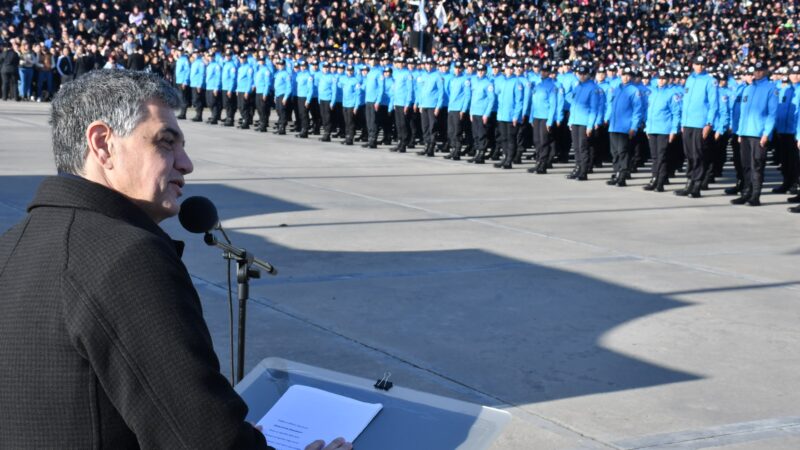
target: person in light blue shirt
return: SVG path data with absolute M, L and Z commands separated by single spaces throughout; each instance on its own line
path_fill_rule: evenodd
M 435 143 L 434 129 L 437 117 L 440 113 L 444 103 L 444 81 L 440 72 L 433 70 L 433 63 L 432 59 L 426 59 L 424 64 L 425 68 L 425 73 L 418 78 L 417 85 L 418 89 L 415 98 L 415 107 L 420 111 L 423 136 L 425 147 L 418 155 L 425 155 L 433 158 Z
M 345 133 L 343 145 L 353 145 L 355 132 L 355 117 L 358 111 L 360 96 L 360 86 L 358 78 L 355 75 L 355 67 L 349 64 L 346 68 L 346 76 L 338 78 L 337 85 L 341 90 L 342 96 L 341 100 L 345 126 Z
M 252 66 L 247 63 L 248 54 L 242 53 L 239 57 L 239 67 L 237 70 L 237 83 L 236 87 L 238 107 L 242 122 L 239 126 L 242 129 L 249 129 L 252 122 L 253 99 L 253 95 L 255 91 L 255 72 Z
M 800 103 L 800 65 L 790 66 L 779 91 L 778 105 L 776 114 L 775 137 L 775 148 L 781 162 L 781 172 L 783 179 L 781 185 L 772 189 L 772 193 L 785 194 L 798 182 L 798 151 L 795 136 L 797 125 L 797 116 Z
M 336 78 L 331 72 L 331 67 L 328 62 L 324 61 L 320 65 L 320 72 L 316 78 L 320 81 L 317 87 L 318 91 L 319 107 L 321 122 L 321 127 L 322 135 L 319 141 L 326 142 L 331 142 L 332 112 L 332 101 L 334 94 Z
M 196 112 L 195 116 L 191 120 L 194 122 L 201 122 L 204 105 L 205 101 L 204 97 L 205 77 L 205 69 L 208 58 L 196 51 L 193 56 L 193 60 L 190 67 L 190 74 L 189 83 L 192 93 L 192 104 Z
M 705 71 L 706 57 L 701 55 L 694 58 L 693 63 L 693 73 L 686 79 L 682 103 L 682 134 L 684 150 L 687 160 L 687 184 L 685 188 L 675 191 L 675 195 L 684 196 L 700 197 L 700 191 L 705 170 L 712 162 L 710 156 L 713 143 L 713 123 L 718 106 L 717 93 L 717 81 Z
M 206 102 L 211 112 L 211 116 L 207 122 L 211 124 L 217 124 L 220 119 L 222 102 L 221 96 L 222 78 L 222 67 L 215 58 L 213 52 L 208 53 L 209 62 L 206 68 L 205 82 L 206 94 Z
M 182 120 L 186 119 L 186 113 L 187 107 L 191 102 L 191 89 L 189 86 L 190 64 L 189 57 L 178 48 L 173 51 L 177 57 L 175 67 L 175 82 L 182 94 L 183 98 L 182 106 L 177 118 Z
M 469 79 L 462 73 L 464 67 L 462 61 L 455 61 L 453 65 L 453 75 L 449 77 L 446 89 L 449 93 L 447 108 L 448 113 L 447 120 L 448 143 L 450 148 L 450 154 L 445 156 L 445 159 L 460 160 L 462 143 L 462 138 L 463 130 L 469 116 L 469 110 L 471 94 L 470 83 Z
M 308 138 L 309 128 L 309 112 L 308 110 L 313 93 L 314 85 L 314 78 L 308 69 L 308 63 L 304 60 L 298 63 L 296 67 L 296 96 L 295 101 L 297 118 L 300 123 L 300 129 L 296 137 L 305 139 Z
M 287 112 L 292 90 L 292 84 L 290 72 L 286 68 L 286 63 L 282 58 L 275 61 L 276 70 L 274 82 L 274 101 L 278 117 L 278 127 L 277 134 L 281 135 L 285 135 L 288 116 Z
M 721 176 L 727 154 L 727 146 L 732 133 L 730 101 L 734 93 L 728 85 L 729 74 L 723 72 L 719 72 L 714 74 L 718 84 L 717 89 L 717 96 L 718 104 L 717 111 L 712 126 L 712 131 L 714 134 L 714 141 L 711 150 L 711 155 L 712 163 L 706 168 L 701 186 L 701 190 L 705 190 L 709 189 L 709 184 L 715 182 L 717 177 Z
M 471 121 L 472 135 L 476 154 L 474 158 L 470 158 L 469 162 L 477 164 L 483 164 L 485 160 L 488 143 L 487 130 L 492 114 L 493 106 L 495 102 L 494 85 L 486 76 L 487 68 L 485 64 L 476 64 L 475 68 L 476 72 L 476 76 L 471 82 L 470 107 L 469 112 Z
M 649 191 L 663 192 L 668 178 L 667 149 L 669 144 L 674 142 L 679 131 L 681 102 L 680 94 L 668 86 L 668 80 L 672 77 L 672 73 L 665 69 L 659 69 L 656 87 L 652 91 L 649 97 L 647 117 L 645 125 L 645 130 L 649 143 L 652 162 L 651 181 L 643 189 Z
M 381 130 L 383 135 L 382 142 L 383 145 L 391 145 L 392 141 L 392 126 L 393 122 L 392 118 L 393 104 L 392 96 L 393 88 L 393 69 L 389 64 L 388 55 L 383 64 L 382 78 L 383 78 L 381 85 L 382 91 L 379 95 L 377 117 L 378 125 Z
M 404 153 L 414 138 L 410 132 L 410 124 L 413 105 L 413 75 L 405 67 L 405 62 L 402 57 L 396 57 L 393 63 L 392 103 L 396 129 L 398 136 L 398 145 L 390 150 Z
M 552 75 L 552 67 L 547 63 L 543 63 L 540 71 L 541 81 L 532 87 L 529 115 L 532 124 L 534 145 L 537 152 L 537 163 L 535 167 L 528 169 L 529 173 L 545 174 L 555 155 L 554 141 L 556 125 L 561 119 L 561 112 L 558 107 L 558 92 L 560 88 Z
M 377 149 L 378 127 L 379 123 L 380 97 L 382 96 L 384 79 L 383 74 L 383 68 L 377 64 L 376 57 L 372 54 L 367 60 L 367 66 L 368 72 L 362 84 L 364 95 L 364 112 L 368 138 L 368 142 L 362 147 Z
M 610 160 L 608 126 L 606 114 L 608 110 L 608 104 L 610 95 L 611 85 L 608 80 L 608 67 L 601 66 L 598 70 L 595 76 L 595 82 L 600 90 L 601 100 L 601 110 L 598 116 L 598 123 L 590 140 L 590 150 L 593 169 L 603 167 L 603 161 Z
M 258 62 L 255 72 L 254 78 L 255 90 L 255 108 L 259 116 L 257 132 L 266 132 L 269 124 L 270 109 L 270 98 L 272 86 L 272 73 L 270 69 L 266 64 L 263 56 L 260 56 Z
M 744 179 L 743 168 L 741 162 L 741 146 L 739 140 L 738 131 L 739 121 L 741 114 L 741 106 L 744 90 L 752 81 L 753 74 L 746 71 L 740 72 L 741 80 L 736 83 L 736 88 L 731 99 L 729 99 L 731 116 L 731 137 L 730 141 L 733 152 L 732 158 L 733 160 L 736 178 L 736 182 L 735 186 L 727 188 L 724 191 L 726 195 L 735 195 L 740 193 L 744 187 Z
M 556 80 L 561 88 L 560 97 L 560 106 L 564 119 L 558 124 L 555 136 L 556 142 L 556 156 L 557 160 L 564 163 L 568 162 L 568 157 L 571 146 L 571 133 L 568 125 L 568 121 L 571 109 L 570 98 L 572 91 L 578 83 L 578 77 L 572 72 L 570 63 L 567 59 L 560 62 L 559 72 L 556 76 Z
M 626 186 L 626 180 L 629 176 L 631 151 L 631 142 L 637 131 L 642 119 L 642 93 L 632 82 L 633 68 L 627 66 L 622 69 L 621 83 L 617 88 L 611 90 L 611 99 L 608 110 L 610 149 L 612 153 L 614 172 L 606 184 L 620 186 Z
M 524 85 L 513 73 L 513 65 L 510 63 L 503 66 L 503 76 L 497 79 L 495 84 L 497 103 L 497 126 L 500 132 L 500 141 L 498 145 L 503 147 L 504 156 L 501 162 L 494 164 L 496 168 L 511 169 L 516 157 L 517 134 L 522 117 L 522 111 L 524 100 Z
M 230 127 L 234 125 L 234 121 L 237 101 L 236 94 L 236 78 L 237 68 L 236 64 L 233 60 L 231 52 L 227 50 L 224 56 L 224 62 L 222 68 L 222 106 L 226 113 L 226 117 L 223 126 Z
M 591 164 L 591 159 L 589 151 L 589 140 L 598 123 L 598 118 L 605 112 L 601 104 L 601 99 L 599 89 L 591 77 L 588 65 L 582 64 L 576 70 L 578 77 L 578 83 L 572 90 L 568 96 L 568 101 L 571 105 L 568 123 L 571 133 L 571 139 L 575 154 L 575 166 L 571 174 L 567 175 L 567 179 L 575 179 L 583 182 L 588 179 L 587 175 Z
M 767 146 L 775 127 L 778 98 L 779 94 L 773 83 L 766 77 L 767 69 L 766 63 L 758 62 L 753 68 L 753 82 L 744 89 L 743 94 L 738 132 L 740 141 L 740 148 L 745 186 L 740 197 L 731 201 L 732 204 L 747 204 L 751 206 L 759 206 L 765 166 Z

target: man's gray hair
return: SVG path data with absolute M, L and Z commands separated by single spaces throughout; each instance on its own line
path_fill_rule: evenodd
M 162 78 L 154 74 L 136 71 L 118 70 L 96 70 L 63 85 L 53 99 L 50 120 L 56 168 L 59 172 L 78 175 L 82 173 L 88 149 L 86 134 L 89 124 L 97 120 L 104 121 L 118 136 L 127 137 L 139 123 L 147 119 L 146 103 L 157 100 L 169 108 L 178 109 L 182 104 L 182 97 L 179 91 Z

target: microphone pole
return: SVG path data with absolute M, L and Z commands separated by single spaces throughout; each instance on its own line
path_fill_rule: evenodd
M 205 232 L 204 237 L 205 244 L 223 249 L 223 258 L 237 262 L 237 268 L 238 314 L 237 353 L 237 366 L 236 381 L 237 385 L 244 378 L 245 354 L 246 310 L 249 295 L 249 281 L 254 278 L 259 279 L 261 274 L 260 268 L 272 275 L 277 275 L 277 269 L 268 263 L 257 258 L 246 250 L 223 242 L 219 242 L 211 232 Z M 221 230 L 225 234 L 223 228 L 217 227 Z

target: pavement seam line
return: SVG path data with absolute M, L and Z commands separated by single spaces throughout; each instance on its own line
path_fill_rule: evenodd
M 717 439 L 732 436 L 742 436 L 750 434 L 756 434 L 773 431 L 778 432 L 775 436 L 780 435 L 787 431 L 791 434 L 796 434 L 800 433 L 800 422 L 793 424 L 781 424 L 771 425 L 738 431 L 724 432 L 716 434 L 687 439 L 680 439 L 667 442 L 660 442 L 642 446 L 628 447 L 622 447 L 627 450 L 642 450 L 674 445 L 686 444 L 694 442 L 699 442 Z M 768 436 L 745 442 L 754 442 L 771 438 Z M 717 444 L 711 444 L 711 446 L 717 446 Z

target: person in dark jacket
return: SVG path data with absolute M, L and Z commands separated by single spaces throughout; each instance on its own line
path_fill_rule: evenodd
M 18 51 L 18 44 L 12 41 L 11 45 L 7 45 L 0 57 L 0 77 L 2 81 L 2 100 L 18 100 L 18 75 L 20 63 L 20 57 Z
M 186 449 L 268 449 L 264 436 L 245 420 L 247 407 L 222 374 L 190 275 L 181 261 L 182 244 L 172 241 L 157 223 L 177 213 L 185 176 L 193 171 L 192 163 L 184 149 L 185 139 L 173 112 L 181 103 L 180 93 L 163 79 L 145 72 L 98 70 L 64 85 L 53 100 L 51 116 L 54 155 L 59 176 L 45 178 L 28 209 L 28 215 L 0 238 L 0 283 L 3 287 L 0 315 L 0 393 L 0 441 L 4 448 Z M 351 449 L 350 445 L 337 439 L 327 449 Z M 320 441 L 308 448 L 322 448 Z

